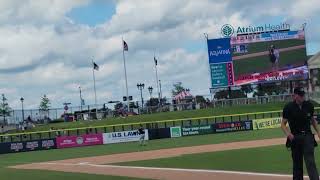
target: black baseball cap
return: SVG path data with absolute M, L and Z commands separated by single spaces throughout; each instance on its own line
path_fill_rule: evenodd
M 294 94 L 296 94 L 300 96 L 304 96 L 305 94 L 305 92 L 303 88 L 301 87 L 298 87 L 294 88 Z

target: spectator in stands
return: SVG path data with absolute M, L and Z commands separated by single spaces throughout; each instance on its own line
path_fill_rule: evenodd
M 56 136 L 56 137 L 60 136 L 60 135 L 59 131 L 55 131 L 57 130 L 53 127 L 50 127 L 50 131 L 54 131 Z
M 30 127 L 35 127 L 33 120 L 32 121 L 30 114 L 27 119 L 27 126 Z
M 25 131 L 27 129 L 27 125 L 26 121 L 23 121 L 21 127 L 22 125 L 22 131 Z
M 30 122 L 28 123 L 32 122 L 32 121 L 30 114 L 27 118 L 27 122 Z
M 92 128 L 91 127 L 87 129 L 86 128 L 86 133 L 89 134 L 93 134 L 94 133 Z
M 22 130 L 22 124 L 21 121 L 18 125 L 18 130 Z

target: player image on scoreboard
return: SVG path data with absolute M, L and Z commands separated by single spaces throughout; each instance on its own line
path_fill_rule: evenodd
M 269 51 L 269 59 L 271 63 L 272 70 L 273 72 L 278 70 L 279 68 L 279 63 L 280 53 L 278 49 L 275 49 L 277 48 L 273 45 L 271 45 Z
M 272 82 L 282 80 L 306 79 L 308 75 L 308 70 L 306 64 L 307 60 L 305 40 L 304 31 L 288 31 L 284 32 L 278 32 L 262 33 L 258 35 L 242 35 L 231 38 L 231 42 L 232 58 L 234 74 L 234 85 L 241 85 L 251 83 L 257 83 Z

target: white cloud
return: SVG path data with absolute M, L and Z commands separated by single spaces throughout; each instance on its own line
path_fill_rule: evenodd
M 31 26 L 22 26 L 16 25 L 18 26 L 0 26 L 0 39 L 1 37 L 0 45 L 0 49 L 2 52 L 0 56 L 0 65 L 1 69 L 6 68 L 10 68 L 20 66 L 27 65 L 36 61 L 42 57 L 50 51 L 52 50 L 47 45 L 50 41 L 54 35 L 50 27 L 38 28 Z
M 51 0 L 31 1 L 5 0 L 0 2 L 0 93 L 8 94 L 12 107 L 20 108 L 19 96 L 25 96 L 26 107 L 37 107 L 43 94 L 47 94 L 52 101 L 54 106 L 60 106 L 65 101 L 70 101 L 75 105 L 79 104 L 78 86 L 83 87 L 83 94 L 88 105 L 94 102 L 91 62 L 92 57 L 101 68 L 96 73 L 98 102 L 102 103 L 108 100 L 120 100 L 125 93 L 121 37 L 123 36 L 129 46 L 129 52 L 126 52 L 129 89 L 130 94 L 139 99 L 139 92 L 136 86 L 137 83 L 144 83 L 148 86 L 156 87 L 153 59 L 154 50 L 159 61 L 159 76 L 162 81 L 163 92 L 164 96 L 170 96 L 170 91 L 173 83 L 180 81 L 195 94 L 208 94 L 210 84 L 205 40 L 203 34 L 204 32 L 208 33 L 210 38 L 220 37 L 220 27 L 226 23 L 236 26 L 254 24 L 261 24 L 265 22 L 285 20 L 293 24 L 301 24 L 306 20 L 308 24 L 310 41 L 313 47 L 320 47 L 320 37 L 317 33 L 320 27 L 317 17 L 320 6 L 318 0 L 314 0 L 310 3 L 300 0 L 279 2 L 275 0 L 268 1 L 242 0 L 237 1 L 225 0 L 160 0 L 124 0 L 116 1 L 116 10 L 112 18 L 103 24 L 92 27 L 76 24 L 65 15 L 74 8 L 86 5 L 90 0 Z M 146 88 L 143 95 L 149 97 Z
M 0 88 L 0 94 L 5 94 L 5 96 L 9 94 L 10 95 L 15 95 L 17 93 L 17 89 L 15 88 Z
M 41 24 L 45 23 L 45 24 L 63 20 L 65 18 L 65 14 L 75 7 L 81 6 L 89 3 L 89 0 L 43 0 L 39 1 L 27 0 L 23 1 L 17 0 L 4 0 L 0 2 L 0 24 L 18 24 L 16 23 L 23 24 Z
M 315 15 L 318 14 L 319 14 L 320 8 L 320 1 L 318 0 L 310 0 L 306 1 L 302 0 L 297 0 L 296 3 L 292 3 L 291 6 L 291 8 L 289 8 L 289 12 L 291 16 L 295 18 L 299 18 L 303 19 L 310 18 Z

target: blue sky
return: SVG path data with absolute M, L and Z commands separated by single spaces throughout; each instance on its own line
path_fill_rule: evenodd
M 69 17 L 73 21 L 78 24 L 82 24 L 94 27 L 104 23 L 110 20 L 115 13 L 116 9 L 116 5 L 113 1 L 109 1 L 97 0 L 98 1 L 93 1 L 87 4 L 73 9 L 68 13 L 67 12 L 67 17 Z M 203 39 L 198 39 L 200 40 L 195 40 L 186 42 L 184 46 L 185 49 L 191 52 L 199 51 L 201 49 L 207 48 L 205 47 L 207 46 L 203 43 Z M 267 21 L 261 22 L 261 24 L 278 24 L 284 22 L 286 18 L 282 16 L 269 16 Z M 307 46 L 307 51 L 308 55 L 311 55 L 317 52 L 316 50 L 317 50 L 316 44 L 312 43 L 308 43 L 308 41 L 307 40 L 308 45 Z M 243 17 L 246 18 L 250 18 L 251 14 L 248 14 Z
M 116 9 L 115 3 L 111 1 L 104 1 L 101 0 L 97 1 L 93 1 L 88 4 L 73 9 L 66 15 L 76 23 L 87 25 L 93 27 L 97 26 L 104 23 L 112 18 L 112 16 L 115 12 L 115 7 Z M 204 39 L 200 39 L 198 40 L 188 41 L 183 45 L 185 49 L 189 51 L 190 52 L 195 52 L 200 50 L 198 49 L 202 49 L 206 48 L 206 44 L 204 43 Z
M 96 72 L 98 103 L 102 104 L 110 100 L 121 100 L 125 92 L 122 53 L 121 36 L 125 39 L 129 46 L 129 50 L 126 55 L 128 71 L 129 93 L 136 100 L 140 100 L 136 83 L 145 83 L 146 87 L 151 86 L 156 87 L 153 60 L 154 50 L 159 63 L 158 69 L 163 89 L 163 95 L 171 99 L 171 85 L 177 82 L 182 82 L 185 87 L 191 89 L 191 93 L 209 96 L 210 80 L 206 42 L 203 33 L 208 33 L 210 38 L 216 38 L 221 37 L 220 29 L 223 24 L 231 24 L 235 26 L 260 25 L 265 23 L 278 24 L 285 21 L 291 24 L 294 28 L 298 28 L 307 21 L 307 46 L 309 55 L 319 51 L 320 47 L 320 21 L 318 17 L 320 10 L 320 0 L 311 0 L 307 2 L 300 0 L 270 0 L 266 1 L 242 0 L 236 2 L 232 0 L 203 0 L 199 1 L 189 0 L 70 0 L 41 0 L 41 3 L 34 1 L 19 1 L 5 0 L 0 2 L 0 66 L 0 94 L 4 93 L 7 97 L 9 103 L 12 108 L 20 108 L 20 97 L 25 97 L 25 108 L 35 108 L 39 106 L 41 96 L 46 94 L 52 102 L 52 107 L 62 107 L 62 103 L 68 101 L 75 106 L 79 105 L 79 97 L 78 86 L 82 87 L 86 104 L 94 104 L 92 76 L 90 61 L 94 57 L 95 62 L 99 64 L 100 70 Z M 145 88 L 143 94 L 146 100 L 150 95 Z
M 67 17 L 71 18 L 75 23 L 84 24 L 95 27 L 97 25 L 102 24 L 111 19 L 112 16 L 115 12 L 115 6 L 114 2 L 110 1 L 104 1 L 100 0 L 98 1 L 93 1 L 88 4 L 72 9 L 71 11 L 67 13 Z

